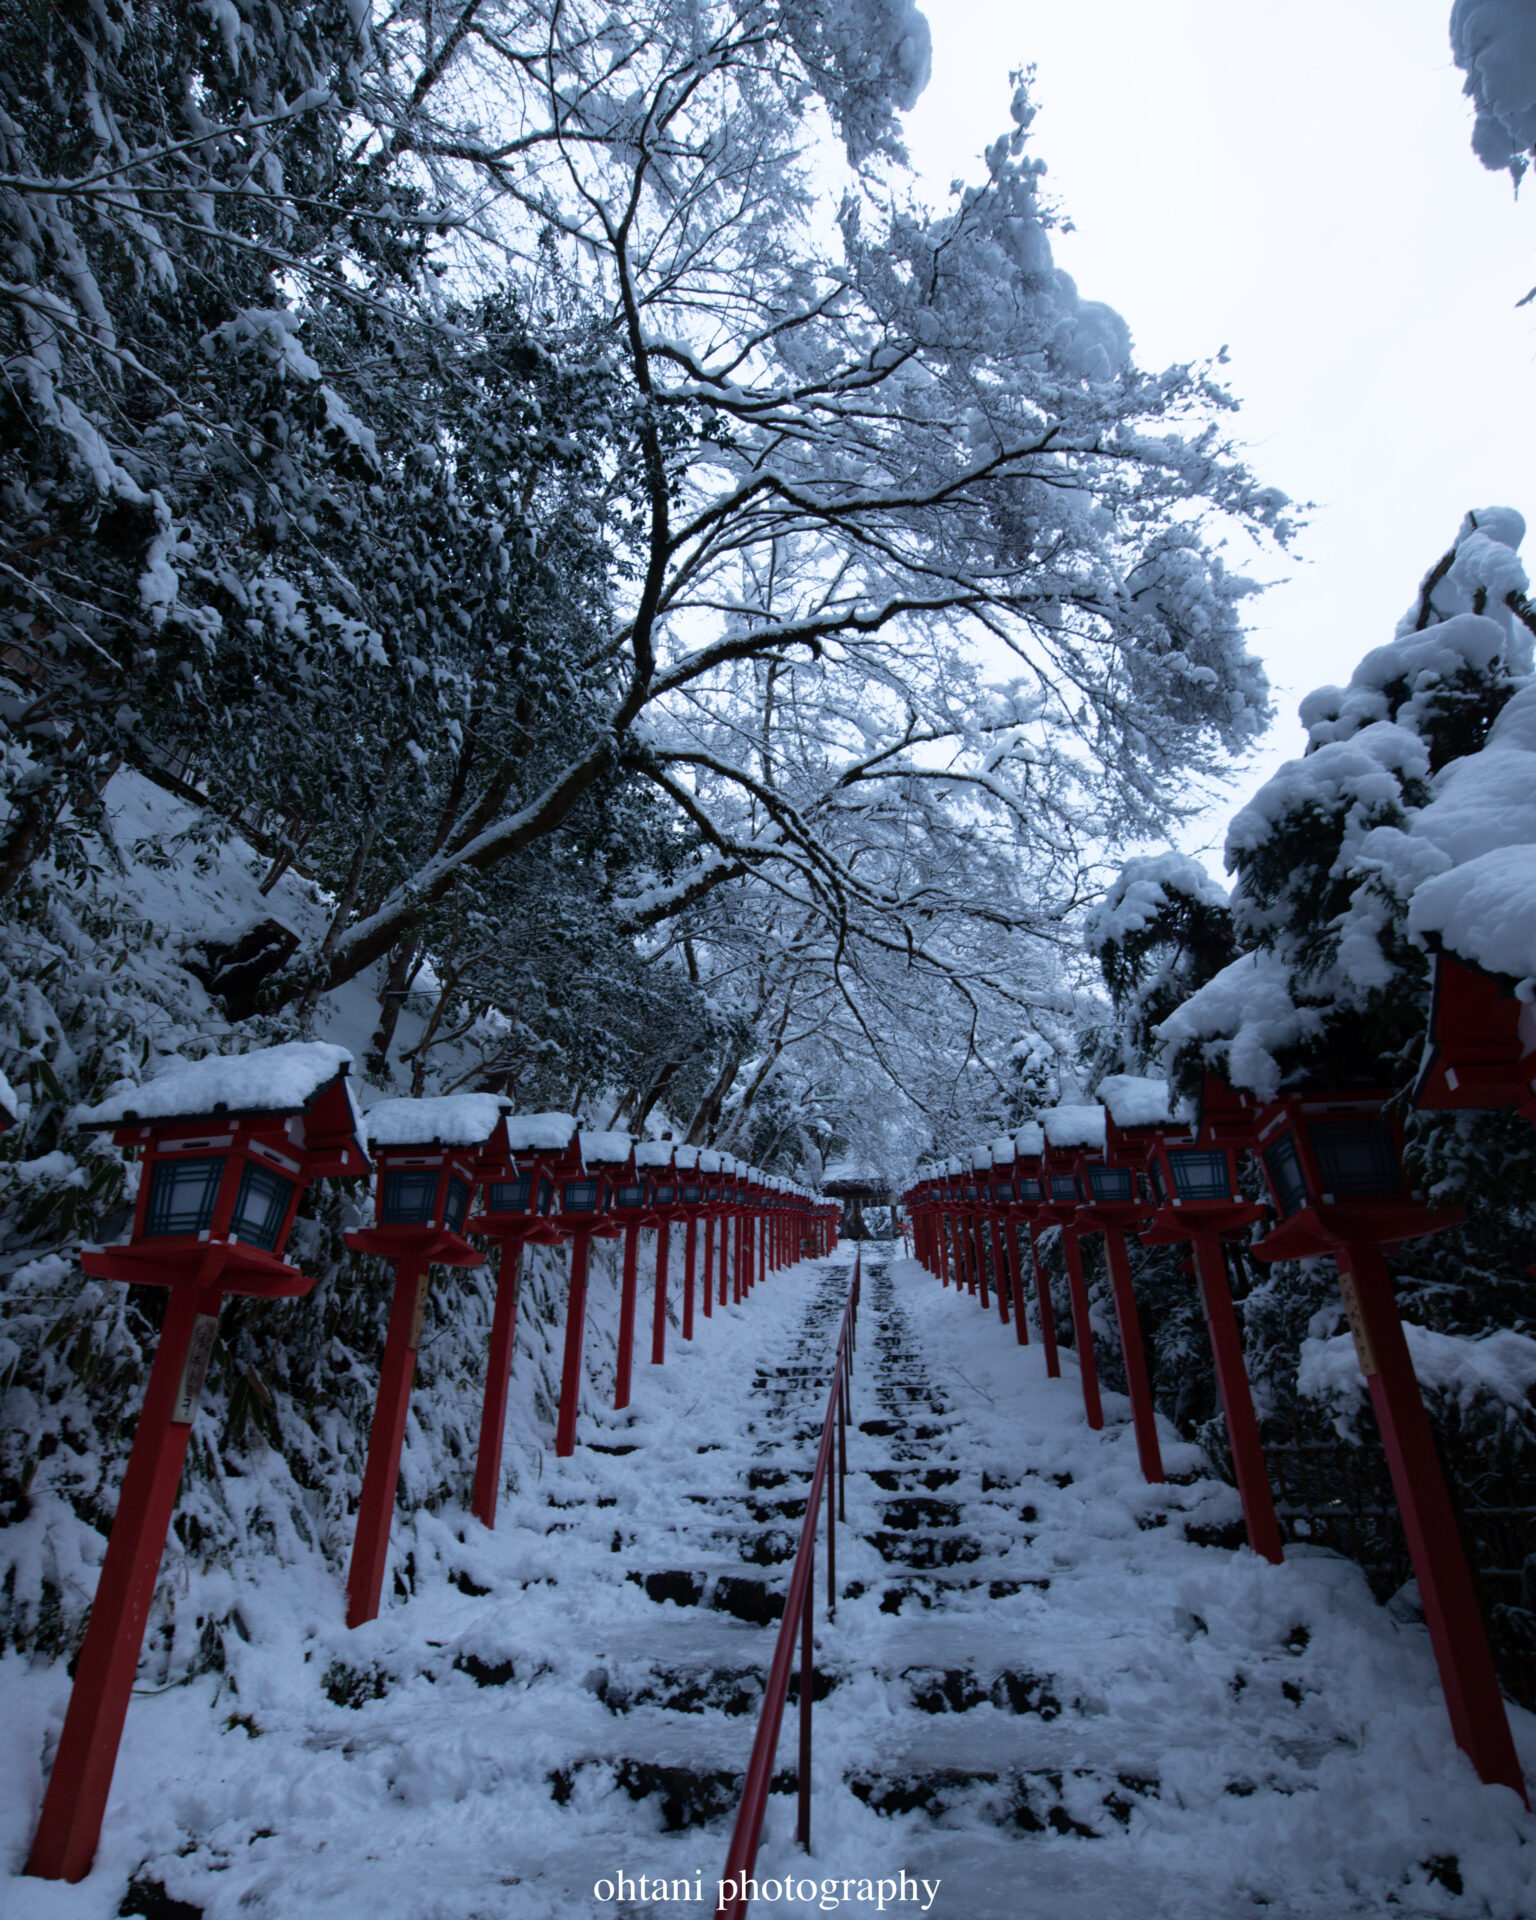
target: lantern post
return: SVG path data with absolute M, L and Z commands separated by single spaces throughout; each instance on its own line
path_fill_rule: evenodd
M 641 1142 L 635 1146 L 636 1173 L 646 1180 L 648 1213 L 657 1234 L 653 1305 L 651 1364 L 664 1364 L 666 1341 L 671 1222 L 683 1217 L 672 1142 Z
M 1028 1121 L 1014 1134 L 1014 1188 L 1016 1199 L 1010 1214 L 1023 1221 L 1029 1246 L 1047 1378 L 1060 1378 L 1060 1363 L 1049 1281 L 1042 1264 L 1036 1239 L 1036 1225 L 1047 1197 L 1043 1164 L 1045 1142 L 1043 1130 L 1038 1121 Z
M 628 1407 L 631 1399 L 635 1326 L 638 1296 L 638 1241 L 641 1228 L 654 1224 L 647 1205 L 647 1182 L 630 1155 L 630 1161 L 614 1174 L 610 1205 L 615 1224 L 621 1225 L 623 1241 L 619 1325 L 613 1407 L 618 1412 Z
M 565 1458 L 574 1453 L 583 1369 L 584 1337 L 591 1241 L 595 1237 L 612 1237 L 623 1232 L 622 1226 L 609 1217 L 612 1192 L 617 1178 L 630 1164 L 634 1144 L 627 1134 L 608 1131 L 581 1131 L 577 1137 L 578 1165 L 554 1179 L 555 1223 L 571 1243 L 569 1284 L 556 1441 L 556 1457 Z
M 994 1243 L 997 1253 L 1000 1292 L 1006 1283 L 1011 1305 L 1017 1345 L 1029 1345 L 1028 1322 L 1024 1307 L 1022 1279 L 1014 1211 L 1018 1196 L 1015 1183 L 1016 1147 L 1012 1137 L 1004 1136 L 993 1142 L 990 1150 L 992 1165 L 992 1226 Z
M 1273 1564 L 1282 1561 L 1283 1549 L 1223 1246 L 1261 1217 L 1265 1208 L 1240 1196 L 1235 1153 L 1251 1134 L 1251 1122 L 1226 1084 L 1209 1075 L 1204 1084 L 1198 1117 L 1190 1124 L 1132 1124 L 1127 1100 L 1141 1102 L 1136 1111 L 1146 1112 L 1148 1096 L 1125 1092 L 1113 1078 L 1100 1086 L 1111 1115 L 1111 1125 L 1129 1151 L 1135 1138 L 1145 1140 L 1147 1174 L 1156 1208 L 1142 1238 L 1147 1244 L 1189 1242 L 1198 1292 L 1208 1331 L 1233 1466 L 1250 1547 Z
M 1260 1103 L 1251 1137 L 1280 1222 L 1252 1251 L 1265 1262 L 1330 1253 L 1336 1260 L 1345 1311 L 1379 1425 L 1455 1737 L 1485 1782 L 1507 1785 L 1525 1797 L 1523 1782 L 1451 1498 L 1411 1359 L 1381 1246 L 1444 1229 L 1456 1216 L 1433 1212 L 1408 1190 L 1402 1177 L 1400 1123 L 1384 1109 L 1388 1095 L 1368 1090 L 1309 1090 Z
M 483 1256 L 464 1236 L 466 1217 L 482 1154 L 502 1125 L 504 1103 L 497 1095 L 467 1094 L 433 1098 L 385 1100 L 370 1110 L 366 1124 L 377 1167 L 375 1226 L 345 1235 L 350 1249 L 378 1255 L 395 1265 L 396 1273 L 348 1575 L 347 1625 L 354 1627 L 376 1618 L 380 1602 L 410 1398 L 433 1265 L 470 1267 L 482 1265 Z
M 1166 1482 L 1156 1423 L 1156 1412 L 1124 1236 L 1144 1223 L 1151 1211 L 1138 1176 L 1144 1154 L 1133 1146 L 1116 1146 L 1108 1139 L 1108 1117 L 1103 1105 L 1077 1108 L 1059 1108 L 1045 1120 L 1049 1137 L 1054 1122 L 1063 1133 L 1075 1131 L 1087 1135 L 1078 1148 L 1076 1171 L 1085 1202 L 1076 1218 L 1080 1230 L 1102 1233 L 1141 1470 L 1149 1485 Z M 1080 1123 L 1063 1123 L 1062 1115 L 1082 1115 Z
M 695 1286 L 698 1226 L 704 1211 L 704 1187 L 699 1167 L 700 1149 L 680 1145 L 674 1152 L 674 1164 L 677 1170 L 679 1202 L 685 1223 L 684 1276 L 684 1298 L 682 1320 L 682 1339 L 693 1341 L 695 1320 Z
M 92 1277 L 168 1288 L 167 1306 L 26 1871 L 33 1876 L 79 1882 L 94 1858 L 176 1495 L 225 1295 L 295 1299 L 315 1283 L 281 1258 L 305 1184 L 324 1175 L 361 1176 L 369 1164 L 346 1078 L 351 1056 L 325 1043 L 294 1043 L 235 1056 L 178 1064 L 148 1083 L 104 1101 L 79 1119 L 87 1129 L 112 1131 L 115 1142 L 140 1154 L 141 1174 L 131 1231 L 117 1245 L 82 1248 L 81 1266 Z
M 480 1206 L 467 1222 L 466 1231 L 498 1242 L 500 1253 L 472 1497 L 472 1511 L 488 1528 L 494 1528 L 499 1499 L 506 1416 L 515 1343 L 522 1254 L 525 1246 L 554 1243 L 560 1237 L 547 1220 L 552 1195 L 551 1168 L 573 1141 L 577 1127 L 572 1115 L 546 1114 L 506 1116 L 481 1155 L 478 1170 Z
M 1092 1430 L 1100 1430 L 1104 1423 L 1093 1342 L 1089 1303 L 1081 1256 L 1078 1211 L 1086 1199 L 1077 1175 L 1078 1139 L 1070 1137 L 1057 1144 L 1050 1134 L 1054 1109 L 1041 1116 L 1045 1142 L 1040 1179 L 1042 1199 L 1035 1216 L 1039 1222 L 1060 1227 L 1066 1268 L 1080 1380 L 1087 1423 Z M 1069 1137 L 1075 1130 L 1069 1126 L 1065 1130 Z
M 712 1149 L 700 1149 L 698 1164 L 698 1176 L 702 1192 L 703 1246 L 703 1262 L 701 1278 L 702 1307 L 705 1318 L 712 1317 L 714 1308 L 714 1268 L 717 1222 L 721 1220 L 722 1194 L 724 1179 L 721 1169 L 721 1156 Z M 723 1246 L 722 1242 L 722 1273 L 723 1277 Z

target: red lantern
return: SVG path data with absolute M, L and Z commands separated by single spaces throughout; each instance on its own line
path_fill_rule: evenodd
M 346 1078 L 351 1056 L 324 1043 L 294 1043 L 237 1056 L 176 1065 L 149 1083 L 108 1099 L 80 1119 L 85 1128 L 104 1130 L 140 1155 L 140 1183 L 132 1227 L 122 1243 L 82 1251 L 82 1268 L 97 1278 L 167 1287 L 170 1295 L 27 1870 L 35 1876 L 79 1881 L 94 1856 L 169 1523 L 225 1294 L 297 1298 L 315 1283 L 281 1258 L 303 1188 L 312 1178 L 365 1173 L 368 1163 Z
M 574 1154 L 562 1161 L 552 1182 L 555 1204 L 552 1222 L 572 1243 L 560 1404 L 556 1436 L 556 1456 L 568 1457 L 574 1452 L 582 1373 L 587 1287 L 591 1240 L 624 1230 L 609 1217 L 614 1189 L 632 1162 L 633 1143 L 626 1133 L 589 1131 L 578 1134 Z
M 502 1126 L 506 1100 L 486 1093 L 385 1101 L 371 1109 L 366 1122 L 377 1167 L 374 1227 L 347 1234 L 348 1247 L 393 1261 L 396 1275 L 348 1576 L 348 1625 L 354 1627 L 375 1618 L 379 1608 L 411 1390 L 433 1265 L 471 1267 L 483 1264 L 483 1256 L 464 1236 L 469 1203 L 480 1172 L 481 1157 Z
M 488 1527 L 494 1527 L 499 1494 L 506 1414 L 515 1341 L 520 1268 L 524 1245 L 549 1244 L 560 1237 L 547 1218 L 553 1206 L 553 1167 L 569 1150 L 577 1129 L 574 1118 L 565 1114 L 506 1115 L 479 1157 L 480 1207 L 467 1223 L 470 1231 L 499 1242 L 500 1256 L 472 1503 L 474 1514 Z
M 1149 1485 L 1165 1482 L 1155 1410 L 1125 1238 L 1145 1221 L 1151 1209 L 1139 1174 L 1145 1151 L 1111 1125 L 1106 1108 L 1057 1108 L 1056 1115 L 1082 1115 L 1081 1122 L 1045 1119 L 1049 1139 L 1054 1125 L 1058 1133 L 1083 1139 L 1075 1163 L 1079 1189 L 1086 1197 L 1073 1222 L 1074 1239 L 1084 1231 L 1102 1232 L 1141 1469 Z M 1091 1138 L 1097 1132 L 1102 1147 L 1095 1152 Z M 1052 1165 L 1058 1150 L 1053 1141 Z
M 1144 1135 L 1149 1180 L 1158 1205 L 1143 1238 L 1150 1243 L 1190 1241 L 1198 1290 L 1207 1325 L 1232 1457 L 1250 1545 L 1272 1563 L 1282 1560 L 1282 1545 L 1222 1245 L 1260 1217 L 1265 1209 L 1239 1194 L 1235 1141 L 1247 1133 L 1248 1121 L 1225 1083 L 1208 1076 L 1197 1121 L 1185 1130 L 1164 1127 L 1125 1129 L 1127 1139 Z M 1100 1090 L 1115 1108 L 1109 1081 Z
M 1524 1796 L 1523 1783 L 1456 1519 L 1401 1324 L 1391 1280 L 1381 1250 L 1383 1244 L 1427 1234 L 1453 1224 L 1455 1215 L 1433 1211 L 1407 1189 L 1400 1163 L 1401 1129 L 1382 1092 L 1342 1090 L 1282 1094 L 1257 1106 L 1251 1138 L 1281 1221 L 1253 1250 L 1263 1260 L 1330 1253 L 1336 1261 L 1347 1316 L 1379 1425 L 1455 1735 L 1485 1781 L 1509 1785 Z
M 1428 1110 L 1514 1107 L 1529 1121 L 1536 1122 L 1536 1004 L 1515 998 L 1514 983 L 1477 969 L 1444 950 L 1434 955 L 1429 1047 L 1414 1093 L 1414 1105 Z
M 1079 1163 L 1084 1146 L 1103 1146 L 1103 1109 L 1099 1107 L 1067 1106 L 1049 1110 L 1040 1117 L 1046 1140 L 1040 1179 L 1043 1199 L 1036 1216 L 1043 1223 L 1060 1227 L 1085 1413 L 1090 1429 L 1102 1429 L 1103 1417 L 1086 1284 L 1082 1267 L 1078 1213 L 1088 1198 Z

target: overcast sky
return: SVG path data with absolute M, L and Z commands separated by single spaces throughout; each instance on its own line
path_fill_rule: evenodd
M 1344 681 L 1363 652 L 1383 642 L 1469 506 L 1513 504 L 1536 525 L 1536 480 L 1529 451 L 1536 358 L 1536 309 L 1514 306 L 1536 279 L 1536 213 L 1470 152 L 1471 111 L 1448 45 L 1449 0 L 1291 0 L 1283 7 L 1213 0 L 925 0 L 934 38 L 933 80 L 906 124 L 914 162 L 940 187 L 958 173 L 978 178 L 980 148 L 1007 125 L 1011 67 L 1036 65 L 1034 151 L 1049 162 L 1048 188 L 1078 230 L 1056 238 L 1057 263 L 1128 320 L 1141 364 L 1155 367 L 1229 348 L 1228 382 L 1244 402 L 1235 424 L 1262 479 L 1315 506 L 1288 575 L 1253 611 L 1254 639 L 1276 687 L 1278 720 L 1261 754 L 1210 816 L 1215 847 L 1234 804 L 1302 744 L 1295 703 L 1316 684 Z

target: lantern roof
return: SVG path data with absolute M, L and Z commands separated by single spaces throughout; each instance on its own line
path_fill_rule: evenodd
M 1064 1149 L 1077 1148 L 1101 1150 L 1105 1143 L 1105 1108 L 1098 1104 L 1060 1105 L 1046 1111 L 1040 1116 L 1046 1139 L 1053 1148 Z
M 1097 1091 L 1114 1126 L 1122 1130 L 1166 1127 L 1173 1118 L 1170 1090 L 1165 1079 L 1117 1073 L 1102 1080 Z
M 633 1151 L 637 1160 L 644 1147 L 637 1147 L 631 1136 L 625 1132 L 596 1130 L 592 1131 L 582 1130 L 579 1135 L 580 1151 L 583 1164 L 628 1164 Z
M 578 1131 L 578 1124 L 574 1116 L 556 1111 L 532 1114 L 508 1113 L 506 1117 L 506 1139 L 509 1150 L 515 1153 L 548 1152 L 564 1152 L 569 1148 Z
M 679 1170 L 688 1171 L 700 1169 L 702 1160 L 701 1149 L 685 1145 L 677 1145 L 673 1155 L 674 1163 Z
M 510 1103 L 505 1096 L 482 1093 L 459 1093 L 454 1095 L 385 1099 L 369 1109 L 363 1120 L 370 1145 L 384 1149 L 425 1146 L 476 1147 L 486 1144 L 494 1136 Z
M 636 1143 L 634 1150 L 636 1167 L 656 1169 L 673 1166 L 675 1153 L 674 1144 L 668 1141 L 647 1141 Z
M 124 1086 L 94 1106 L 75 1110 L 75 1123 L 88 1130 L 223 1117 L 233 1118 L 284 1117 L 308 1113 L 332 1089 L 348 1109 L 343 1122 L 361 1143 L 362 1125 L 346 1078 L 353 1056 L 341 1046 L 319 1041 L 285 1043 L 240 1054 L 210 1056 L 198 1061 L 177 1060 L 146 1083 Z
M 724 1156 L 714 1150 L 708 1149 L 700 1149 L 697 1163 L 700 1171 L 706 1173 L 717 1173 L 723 1171 Z
M 1016 1157 L 1016 1143 L 1009 1135 L 993 1140 L 989 1149 L 993 1165 L 1011 1165 Z
M 980 1170 L 990 1171 L 992 1164 L 992 1155 L 990 1147 L 977 1147 L 972 1150 L 971 1159 L 971 1170 Z

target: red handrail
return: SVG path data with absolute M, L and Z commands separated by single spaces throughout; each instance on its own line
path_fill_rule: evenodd
M 836 1617 L 835 1518 L 845 1516 L 846 1434 L 856 1314 L 860 1294 L 862 1257 L 858 1253 L 835 1352 L 833 1376 L 802 1529 L 723 1878 L 721 1890 L 729 1890 L 716 1910 L 716 1920 L 742 1920 L 748 1905 L 745 1892 L 755 1861 L 765 1815 L 798 1630 L 801 1643 L 798 1818 L 797 1840 L 810 1850 L 811 1722 L 814 1686 L 813 1642 L 815 1545 L 822 1494 L 826 1494 L 829 1617 Z M 835 1508 L 829 1472 L 835 1436 L 838 1446 L 838 1478 Z

